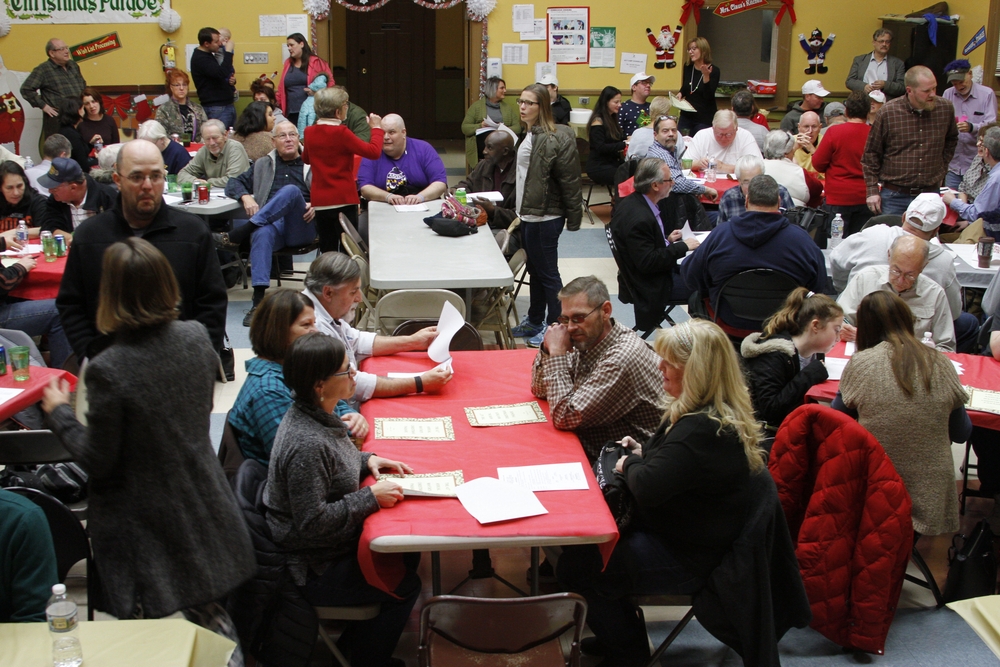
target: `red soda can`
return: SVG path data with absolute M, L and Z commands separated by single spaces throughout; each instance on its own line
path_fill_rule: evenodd
M 207 186 L 199 186 L 197 190 L 198 200 L 198 204 L 209 204 L 209 191 Z

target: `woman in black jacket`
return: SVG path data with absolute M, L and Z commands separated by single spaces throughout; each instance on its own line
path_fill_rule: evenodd
M 14 161 L 0 162 L 0 212 L 0 251 L 8 250 L 15 239 L 18 224 L 22 220 L 27 224 L 30 238 L 38 238 L 40 231 L 40 226 L 44 214 L 46 198 L 39 194 L 31 185 L 22 167 Z
M 58 132 L 68 139 L 72 147 L 71 158 L 79 164 L 84 174 L 88 174 L 93 166 L 97 166 L 97 159 L 90 157 L 91 147 L 78 130 L 83 118 L 84 109 L 79 97 L 63 98 L 59 104 L 59 119 L 61 127 Z
M 765 422 L 770 431 L 775 432 L 786 416 L 802 403 L 809 388 L 826 380 L 828 375 L 825 365 L 818 355 L 828 353 L 839 339 L 843 316 L 843 309 L 830 297 L 799 287 L 790 293 L 781 309 L 765 322 L 762 332 L 752 334 L 744 339 L 740 350 L 745 362 L 749 386 L 757 418 Z
M 587 176 L 598 185 L 613 185 L 616 169 L 622 164 L 626 142 L 618 122 L 618 112 L 621 105 L 621 91 L 613 86 L 607 86 L 602 90 L 588 123 L 590 151 L 586 165 Z
M 737 355 L 724 331 L 708 320 L 691 320 L 660 332 L 654 347 L 660 356 L 665 390 L 674 397 L 658 430 L 644 446 L 627 437 L 621 443 L 632 451 L 618 461 L 616 470 L 622 473 L 638 509 L 631 531 L 622 535 L 604 571 L 597 546 L 566 547 L 559 561 L 557 575 L 565 590 L 582 593 L 588 601 L 588 623 L 607 664 L 624 667 L 640 667 L 650 660 L 646 631 L 637 607 L 629 600 L 632 594 L 692 594 L 701 588 L 743 530 L 750 501 L 750 477 L 764 470 L 764 457 L 759 445 L 762 437 L 739 366 Z
M 715 96 L 721 76 L 721 70 L 712 64 L 711 47 L 704 37 L 699 36 L 688 41 L 679 97 L 694 106 L 695 111 L 681 111 L 678 130 L 686 136 L 693 136 L 700 130 L 711 127 L 714 115 L 718 109 Z

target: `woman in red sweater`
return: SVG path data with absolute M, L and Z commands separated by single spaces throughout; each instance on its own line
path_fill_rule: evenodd
M 859 231 L 873 215 L 866 205 L 866 191 L 861 161 L 870 128 L 866 121 L 871 105 L 870 97 L 855 91 L 844 101 L 847 121 L 829 128 L 813 155 L 812 164 L 817 171 L 825 174 L 825 189 L 826 203 L 823 207 L 834 215 L 840 212 L 844 221 L 844 237 Z
M 369 113 L 368 122 L 371 132 L 370 142 L 362 141 L 343 123 L 347 116 L 349 96 L 343 88 L 326 88 L 317 92 L 314 101 L 317 123 L 305 129 L 303 161 L 312 166 L 311 202 L 316 212 L 315 217 L 321 252 L 339 250 L 340 233 L 339 214 L 344 213 L 356 227 L 358 223 L 358 206 L 360 202 L 354 168 L 356 155 L 376 161 L 381 153 L 384 133 L 381 127 L 381 116 Z

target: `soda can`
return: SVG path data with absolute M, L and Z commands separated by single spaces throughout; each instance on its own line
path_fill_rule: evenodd
M 198 195 L 198 204 L 209 204 L 209 191 L 207 187 L 203 185 L 198 187 L 197 193 Z
M 56 234 L 54 238 L 56 253 L 56 257 L 62 257 L 66 256 L 67 252 L 67 248 L 65 238 L 65 236 L 61 234 Z
M 0 376 L 7 374 L 7 355 L 4 346 L 0 345 Z

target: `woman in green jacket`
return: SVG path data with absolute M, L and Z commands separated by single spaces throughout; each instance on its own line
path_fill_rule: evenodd
M 462 132 L 467 137 L 466 144 L 466 154 L 470 171 L 478 163 L 482 148 L 481 144 L 477 143 L 476 131 L 482 128 L 491 126 L 486 119 L 488 118 L 495 123 L 501 123 L 513 129 L 516 135 L 521 133 L 518 111 L 515 107 L 503 101 L 506 93 L 506 83 L 498 77 L 490 77 L 486 82 L 484 91 L 485 95 L 470 106 L 462 124 Z

